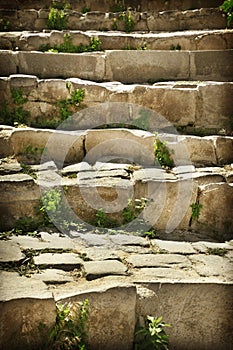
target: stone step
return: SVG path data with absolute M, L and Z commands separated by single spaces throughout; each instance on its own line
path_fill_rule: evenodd
M 72 164 L 85 160 L 92 164 L 105 158 L 109 161 L 114 159 L 117 161 L 124 159 L 132 163 L 148 166 L 155 165 L 154 144 L 157 139 L 166 144 L 170 151 L 173 159 L 176 166 L 192 164 L 196 166 L 223 166 L 233 162 L 233 137 L 217 136 L 218 135 L 201 137 L 196 136 L 159 133 L 158 136 L 148 131 L 116 128 L 117 129 L 94 129 L 79 131 L 75 131 L 44 129 L 39 129 L 26 127 L 20 128 L 1 126 L 1 143 L 0 152 L 1 158 L 15 156 L 18 160 L 28 164 L 36 164 L 47 161 L 54 160 L 59 167 L 64 164 Z
M 190 239 L 190 232 L 197 232 L 202 239 L 208 238 L 223 240 L 232 238 L 233 223 L 232 218 L 233 173 L 232 166 L 196 168 L 191 164 L 177 166 L 168 171 L 158 165 L 140 166 L 132 164 L 133 152 L 131 150 L 130 157 L 131 164 L 120 164 L 109 161 L 117 155 L 104 154 L 94 165 L 87 163 L 89 153 L 87 153 L 86 161 L 58 169 L 53 161 L 29 167 L 24 164 L 18 165 L 10 159 L 2 160 L 0 182 L 0 189 L 2 194 L 0 199 L 1 219 L 1 230 L 12 229 L 19 221 L 31 227 L 42 227 L 43 221 L 40 213 L 42 193 L 56 203 L 56 214 L 48 212 L 52 221 L 59 231 L 72 236 L 76 234 L 76 230 L 83 232 L 107 232 L 103 227 L 112 227 L 114 232 L 122 231 L 138 233 L 140 235 L 152 227 L 161 234 L 180 231 L 186 239 Z M 139 201 L 139 210 L 135 212 L 129 205 L 129 199 L 136 205 Z M 121 144 L 133 150 L 132 146 L 124 144 L 121 138 Z M 104 142 L 104 148 L 109 150 L 108 142 Z M 108 163 L 103 163 L 103 157 L 108 158 Z M 180 146 L 180 150 L 185 152 L 185 147 Z M 96 220 L 100 214 L 100 223 Z M 131 139 L 134 148 L 136 143 Z M 96 148 L 94 144 L 88 146 Z
M 133 346 L 135 328 L 149 315 L 156 317 L 162 316 L 164 321 L 173 326 L 165 330 L 169 336 L 170 348 L 193 350 L 210 347 L 215 350 L 223 349 L 230 350 L 233 339 L 231 316 L 233 278 L 232 273 L 232 256 L 233 248 L 232 241 L 221 243 L 197 240 L 192 243 L 181 241 L 169 241 L 157 239 L 148 239 L 131 235 L 116 234 L 112 235 L 82 234 L 78 232 L 76 238 L 62 237 L 58 234 L 50 234 L 43 232 L 37 237 L 11 235 L 7 241 L 0 241 L 0 250 L 1 268 L 9 271 L 0 271 L 1 287 L 0 299 L 2 334 L 0 345 L 2 349 L 19 349 L 42 348 L 49 336 L 49 329 L 55 323 L 56 315 L 55 304 L 78 303 L 88 299 L 90 306 L 90 312 L 88 320 L 88 336 L 89 344 L 92 349 L 130 350 Z M 61 264 L 59 269 L 49 268 L 57 255 Z M 72 247 L 70 252 L 56 251 L 57 246 Z M 78 262 L 70 272 L 66 268 L 74 259 Z M 12 268 L 17 260 L 19 272 L 25 271 L 21 276 Z M 18 258 L 30 251 L 30 256 L 23 260 Z M 27 271 L 24 265 L 30 260 Z M 45 265 L 36 264 L 42 260 Z M 51 249 L 44 250 L 46 244 Z M 30 317 L 30 323 L 24 324 Z M 40 265 L 40 270 L 34 269 Z M 210 327 L 210 317 L 213 321 Z M 186 327 L 188 321 L 191 327 Z M 106 323 L 112 327 L 105 327 Z M 37 324 L 44 325 L 39 328 Z M 205 337 L 200 336 L 205 332 Z
M 119 126 L 126 125 L 141 128 L 153 132 L 159 129 L 165 129 L 172 125 L 182 127 L 183 132 L 187 131 L 202 134 L 213 134 L 224 130 L 230 133 L 232 129 L 231 115 L 233 114 L 232 104 L 233 82 L 203 82 L 173 81 L 165 83 L 158 83 L 151 85 L 126 85 L 116 82 L 97 83 L 75 78 L 70 78 L 66 80 L 58 79 L 39 79 L 35 76 L 22 75 L 18 74 L 0 78 L 0 93 L 2 101 L 8 101 L 8 106 L 13 109 L 16 107 L 12 105 L 11 96 L 13 89 L 20 90 L 27 102 L 23 104 L 23 109 L 31 114 L 27 118 L 27 125 L 42 127 L 57 126 L 61 121 L 61 111 L 58 105 L 58 101 L 70 98 L 70 94 L 66 84 L 71 84 L 71 91 L 78 89 L 85 89 L 85 96 L 80 106 L 75 107 L 71 113 L 81 113 L 76 125 L 77 129 L 89 129 L 114 124 Z M 3 110 L 0 116 L 0 124 L 9 124 L 8 117 L 3 115 Z
M 200 8 L 217 7 L 222 4 L 222 0 L 184 0 L 186 1 L 170 0 L 169 2 L 165 2 L 162 0 L 128 0 L 123 1 L 107 0 L 79 0 L 78 2 L 75 0 L 70 0 L 69 2 L 71 9 L 81 12 L 88 11 L 100 11 L 107 12 L 115 10 L 117 13 L 124 3 L 124 8 L 130 7 L 145 12 L 143 11 L 161 10 L 161 11 L 178 9 L 180 10 L 184 10 Z M 18 0 L 17 3 L 5 0 L 1 0 L 1 8 L 8 9 L 16 9 L 20 10 L 27 9 L 34 9 L 38 10 L 43 9 L 48 9 L 51 5 L 51 0 Z
M 22 74 L 36 75 L 41 78 L 64 78 L 75 77 L 95 81 L 119 81 L 123 83 L 145 83 L 149 81 L 156 82 L 163 80 L 194 80 L 233 81 L 233 50 L 216 50 L 210 51 L 206 50 L 198 51 L 160 51 L 148 50 L 144 51 L 126 50 L 116 50 L 101 52 L 76 54 L 29 52 L 24 51 L 16 52 L 8 50 L 0 50 L 0 59 L 2 63 L 0 69 L 0 76 L 6 76 L 17 73 Z
M 125 33 L 113 31 L 109 32 L 83 31 L 69 31 L 73 45 L 89 45 L 91 38 L 98 38 L 101 42 L 101 48 L 104 50 L 141 49 L 156 50 L 169 50 L 173 49 L 192 50 L 217 50 L 232 49 L 233 43 L 233 29 L 221 29 L 217 30 L 204 30 L 156 33 Z M 40 33 L 26 32 L 4 32 L 0 33 L 0 45 L 1 49 L 7 49 L 25 51 L 36 51 L 41 50 L 42 46 L 47 45 L 52 48 L 56 45 L 61 45 L 64 41 L 64 36 L 68 32 L 56 31 L 47 32 L 45 31 Z
M 203 8 L 199 9 L 183 11 L 176 10 L 172 11 L 164 11 L 160 12 L 156 11 L 142 12 L 132 11 L 131 16 L 134 24 L 129 28 L 122 18 L 122 13 L 102 12 L 96 11 L 92 12 L 82 13 L 76 11 L 68 10 L 67 29 L 72 30 L 99 30 L 103 31 L 110 30 L 135 31 L 173 31 L 186 30 L 219 29 L 226 28 L 227 22 L 226 18 L 218 8 Z M 3 18 L 9 22 L 9 29 L 13 31 L 19 30 L 40 31 L 44 29 L 48 29 L 48 20 L 49 10 L 44 9 L 40 10 L 8 10 L 0 9 L 0 18 Z

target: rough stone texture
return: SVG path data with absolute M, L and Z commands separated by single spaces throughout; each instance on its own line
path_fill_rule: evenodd
M 22 260 L 25 256 L 21 251 L 19 246 L 13 242 L 9 241 L 0 241 L 0 262 L 4 262 L 4 263 L 13 261 L 14 262 L 18 262 Z
M 31 279 L 29 284 L 27 277 L 20 277 L 17 273 L 7 272 L 1 272 L 0 276 L 1 280 L 0 286 L 1 288 L 0 292 L 1 300 L 0 306 L 1 336 L 0 345 L 3 350 L 11 349 L 14 350 L 21 350 L 25 349 L 29 350 L 33 348 L 39 348 L 44 345 L 44 341 L 46 340 L 48 329 L 54 324 L 56 316 L 55 302 L 50 291 L 48 291 L 44 283 L 38 280 Z M 40 332 L 38 327 L 43 324 L 44 326 L 44 331 Z
M 18 60 L 18 53 L 16 52 L 9 51 L 5 50 L 1 50 L 0 53 L 0 62 L 1 60 L 0 72 L 1 76 L 7 76 L 11 74 L 15 74 L 19 72 L 17 72 Z
M 50 269 L 41 270 L 39 274 L 34 275 L 30 278 L 40 280 L 47 284 L 51 284 L 55 285 L 58 284 L 62 284 L 70 282 L 73 282 L 74 280 L 72 276 L 63 271 L 58 269 L 54 269 L 50 268 Z
M 224 259 L 223 257 L 215 255 L 194 255 L 196 256 L 191 256 L 190 259 L 194 265 L 193 267 L 197 272 L 200 276 L 208 277 L 217 276 L 221 279 L 225 281 L 232 281 L 233 279 L 233 271 L 232 267 L 233 267 L 228 260 L 229 259 Z
M 64 78 L 71 77 L 79 77 L 83 79 L 97 80 L 98 81 L 104 79 L 105 64 L 104 55 L 100 53 L 89 53 L 77 55 L 78 54 L 48 53 L 22 52 L 19 52 L 19 73 L 26 74 L 34 74 L 42 78 L 62 77 Z
M 8 129 L 10 130 L 1 130 L 0 133 L 0 157 L 3 158 L 8 156 L 12 156 L 13 155 L 13 151 L 12 146 L 10 142 L 10 137 L 12 133 L 12 129 Z
M 109 80 L 116 80 L 125 83 L 141 83 L 149 81 L 147 80 L 157 81 L 163 79 L 179 79 L 183 80 L 188 79 L 189 71 L 189 52 L 182 52 L 146 51 L 106 51 L 106 66 L 107 70 L 106 77 Z
M 55 295 L 55 299 L 61 303 L 68 301 L 82 301 L 88 298 L 90 305 L 90 311 L 88 335 L 88 339 L 93 350 L 101 349 L 102 350 L 120 350 L 131 350 L 134 337 L 136 296 L 135 286 L 127 284 L 110 282 L 106 283 L 103 280 L 100 284 L 99 280 L 97 285 L 92 282 L 80 293 L 81 286 L 72 288 L 68 291 L 66 293 Z M 124 303 L 126 299 L 128 303 Z
M 135 33 L 110 32 L 112 33 L 98 31 L 94 34 L 102 42 L 101 47 L 104 50 L 120 50 L 127 47 L 134 48 L 140 48 L 146 44 L 147 49 L 152 50 L 169 50 L 176 45 L 173 44 L 175 43 L 179 44 L 183 50 L 217 50 L 232 49 L 232 43 L 233 31 L 230 29 L 221 29 L 215 30 L 193 30 L 165 33 Z M 41 45 L 49 44 L 51 47 L 62 44 L 64 41 L 64 35 L 60 32 L 54 31 L 52 32 L 35 33 L 27 32 L 19 33 L 15 32 L 5 33 L 0 33 L 0 45 L 2 49 L 11 49 L 15 47 L 17 41 L 17 47 L 22 51 L 32 51 L 39 50 Z M 86 32 L 76 31 L 71 34 L 73 45 L 89 45 L 93 32 Z M 71 23 L 72 19 L 69 20 Z M 75 18 L 77 22 L 77 17 Z
M 83 143 L 85 133 L 48 130 L 38 129 L 27 128 L 23 129 L 15 129 L 11 137 L 11 142 L 15 155 L 21 160 L 25 161 L 25 163 L 40 163 L 42 155 L 43 162 L 51 161 L 52 160 L 58 163 L 69 162 L 77 162 L 82 160 L 84 156 Z
M 51 249 L 74 249 L 74 243 L 67 237 L 60 237 L 59 234 L 49 234 L 45 232 L 41 232 L 40 234 L 41 238 L 37 238 L 25 236 L 12 236 L 11 240 L 16 243 L 23 249 L 32 249 L 36 250 Z
M 229 164 L 233 162 L 233 137 L 216 137 L 212 138 L 214 139 L 216 150 L 216 155 L 218 164 L 222 165 L 223 164 Z
M 191 79 L 202 80 L 204 77 L 204 80 L 228 81 L 232 81 L 233 77 L 233 50 L 218 51 L 216 50 L 214 51 L 198 51 L 190 53 L 190 67 Z
M 131 255 L 130 258 L 126 259 L 129 264 L 132 264 L 133 267 L 138 268 L 143 267 L 141 268 L 148 267 L 168 267 L 172 266 L 175 267 L 179 266 L 181 268 L 189 267 L 190 265 L 190 261 L 184 256 L 177 254 L 147 254 L 143 255 L 139 254 L 137 255 Z
M 171 282 L 176 283 L 179 281 L 193 281 L 194 279 L 198 279 L 199 275 L 192 270 L 188 268 L 180 269 L 181 268 L 171 267 L 163 267 L 159 267 L 155 268 L 151 267 L 149 268 L 140 268 L 140 270 L 135 270 L 133 273 L 133 277 L 135 282 L 139 284 L 148 284 L 149 282 L 158 281 L 156 280 L 162 281 L 164 280 L 169 281 L 173 281 Z
M 200 211 L 200 215 L 198 220 L 192 220 L 192 227 L 199 231 L 200 230 L 204 230 L 209 231 L 212 235 L 214 237 L 220 233 L 219 239 L 221 237 L 221 239 L 227 239 L 231 238 L 233 221 L 232 223 L 233 211 L 233 204 L 232 200 L 233 196 L 233 188 L 230 184 L 224 183 L 219 183 L 217 184 L 209 184 L 201 186 L 200 185 L 199 202 L 203 206 Z
M 127 267 L 123 264 L 120 262 L 116 260 L 109 260 L 101 261 L 103 260 L 99 261 L 96 261 L 84 262 L 84 273 L 86 277 L 87 280 L 92 280 L 101 277 L 109 275 L 125 275 L 127 271 Z
M 29 175 L 23 174 L 14 174 L 10 175 L 0 176 L 0 190 L 1 194 L 0 201 L 1 223 L 1 230 L 6 230 L 11 229 L 14 225 L 16 220 L 22 217 L 37 217 L 38 213 L 40 194 L 39 187 L 35 183 L 33 179 Z
M 88 163 L 94 163 L 97 161 L 112 161 L 115 159 L 124 159 L 131 162 L 147 165 L 153 165 L 154 163 L 153 145 L 154 139 L 153 134 L 146 132 L 138 130 L 112 129 L 109 129 L 107 133 L 103 130 L 92 130 L 88 132 L 86 139 L 86 151 L 87 153 L 85 158 Z
M 68 271 L 68 270 L 72 270 L 75 268 L 79 268 L 83 264 L 83 260 L 79 257 L 79 255 L 72 253 L 64 253 L 60 254 L 56 253 L 44 253 L 34 257 L 34 261 L 36 265 L 41 265 L 55 268 Z
M 196 253 L 195 248 L 194 250 L 190 242 L 177 242 L 169 241 L 157 240 L 153 240 L 152 242 L 153 246 L 158 247 L 159 251 L 168 252 L 168 253 L 185 254 L 192 254 Z
M 233 330 L 230 320 L 232 316 L 233 295 L 232 290 L 232 284 L 200 283 L 159 283 L 155 283 L 151 282 L 146 284 L 146 291 L 140 287 L 138 288 L 137 311 L 137 316 L 156 315 L 162 315 L 164 320 L 173 326 L 165 331 L 168 333 L 172 349 L 188 349 L 192 350 L 201 349 L 211 349 L 218 350 L 223 349 L 231 350 Z

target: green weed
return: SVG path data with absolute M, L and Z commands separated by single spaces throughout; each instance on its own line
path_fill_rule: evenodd
M 110 11 L 116 13 L 126 11 L 127 7 L 126 9 L 125 1 L 123 0 L 114 0 L 114 4 L 111 6 Z
M 89 45 L 84 45 L 82 44 L 78 45 L 74 45 L 72 41 L 71 35 L 68 33 L 64 35 L 64 41 L 62 44 L 56 45 L 55 44 L 52 48 L 49 44 L 42 45 L 40 46 L 39 51 L 46 52 L 52 52 L 57 53 L 61 52 L 68 53 L 80 53 L 87 52 L 102 51 L 101 46 L 102 42 L 97 38 L 93 37 L 90 38 L 90 42 Z
M 204 206 L 201 204 L 197 203 L 193 203 L 189 206 L 192 208 L 192 218 L 194 219 L 198 219 L 200 215 L 201 209 Z
M 223 257 L 227 254 L 228 250 L 225 248 L 208 248 L 207 250 L 207 254 L 214 255 L 222 256 Z
M 169 341 L 168 336 L 165 332 L 164 329 L 166 327 L 171 327 L 171 326 L 163 321 L 162 322 L 162 317 L 158 317 L 158 318 L 150 316 L 147 316 L 145 323 L 145 327 L 141 327 L 135 334 L 136 337 L 135 342 L 135 346 L 134 350 L 168 350 Z
M 133 31 L 135 25 L 134 21 L 132 17 L 132 13 L 130 8 L 128 8 L 126 12 L 120 15 L 120 19 L 122 19 L 124 23 L 124 31 L 128 33 Z
M 71 92 L 71 84 L 67 82 L 67 86 L 66 86 L 70 93 L 70 98 L 65 99 L 57 101 L 57 104 L 60 110 L 61 121 L 63 121 L 65 120 L 74 113 L 74 111 L 73 107 L 76 106 L 80 106 L 80 105 L 83 100 L 85 96 L 85 89 L 78 89 L 74 91 Z
M 89 302 L 87 298 L 84 302 L 80 303 L 74 303 L 70 302 L 64 305 L 58 304 L 56 307 L 57 316 L 56 317 L 56 322 L 51 331 L 50 336 L 49 343 L 47 348 L 50 350 L 69 350 L 73 349 L 82 350 L 87 350 L 87 326 L 89 315 Z
M 133 199 L 135 200 L 130 199 L 128 200 L 128 204 L 126 208 L 124 208 L 122 215 L 123 215 L 124 221 L 125 224 L 129 223 L 138 217 L 138 216 L 143 210 L 146 207 L 148 200 L 149 199 L 143 198 L 139 199 Z
M 9 31 L 10 29 L 10 22 L 9 20 L 5 20 L 1 18 L 0 21 L 0 32 L 2 32 Z
M 171 169 L 170 168 L 174 167 L 174 163 L 172 158 L 171 153 L 168 147 L 167 148 L 167 143 L 158 139 L 157 133 L 155 133 L 154 150 L 155 157 L 161 166 L 167 168 Z
M 225 0 L 221 6 L 219 7 L 222 12 L 227 16 L 227 27 L 231 27 L 232 22 L 233 18 L 233 0 Z
M 53 1 L 51 7 L 50 6 L 50 11 L 48 17 L 48 25 L 49 29 L 63 30 L 67 28 L 67 17 L 68 15 L 66 10 L 71 6 L 67 3 L 61 3 Z
M 176 45 L 172 45 L 170 46 L 170 50 L 174 50 L 179 51 L 181 50 L 181 46 L 178 44 Z

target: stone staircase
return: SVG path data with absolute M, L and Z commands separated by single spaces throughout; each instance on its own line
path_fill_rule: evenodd
M 19 0 L 15 3 L 0 0 L 0 16 L 7 24 L 9 30 L 0 32 L 0 94 L 1 98 L 0 127 L 0 209 L 1 317 L 1 349 L 44 349 L 49 330 L 56 317 L 56 303 L 77 302 L 90 299 L 90 312 L 88 335 L 90 349 L 133 349 L 135 327 L 148 315 L 161 316 L 173 326 L 168 330 L 171 349 L 232 349 L 233 332 L 231 320 L 233 312 L 232 286 L 233 192 L 233 113 L 232 104 L 233 82 L 233 29 L 226 29 L 226 20 L 219 9 L 222 1 L 109 1 L 70 1 L 66 31 L 50 30 L 48 24 L 50 1 L 27 1 Z M 58 52 L 63 47 L 73 49 L 72 53 Z M 39 331 L 39 325 L 43 325 L 44 332 Z M 129 28 L 129 19 L 134 22 Z

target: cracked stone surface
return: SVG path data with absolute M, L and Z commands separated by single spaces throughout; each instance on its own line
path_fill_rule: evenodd
M 103 261 L 85 262 L 83 268 L 84 266 L 84 272 L 87 279 L 88 280 L 96 279 L 97 278 L 108 275 L 125 275 L 127 271 L 127 267 L 122 263 L 118 261 L 114 260 L 109 260 L 107 261 Z
M 53 267 L 62 269 L 63 270 L 72 270 L 75 268 L 80 268 L 80 267 L 83 262 L 83 261 L 77 254 L 71 253 L 60 253 L 62 254 L 54 253 L 45 253 L 38 256 L 35 256 L 34 259 L 35 264 L 40 266 L 41 265 L 49 267 Z
M 157 240 L 153 240 L 152 244 L 156 247 L 161 251 L 164 251 L 169 253 L 188 254 L 192 254 L 196 253 L 195 249 L 192 247 L 191 243 L 187 242 L 181 242 L 169 241 Z

